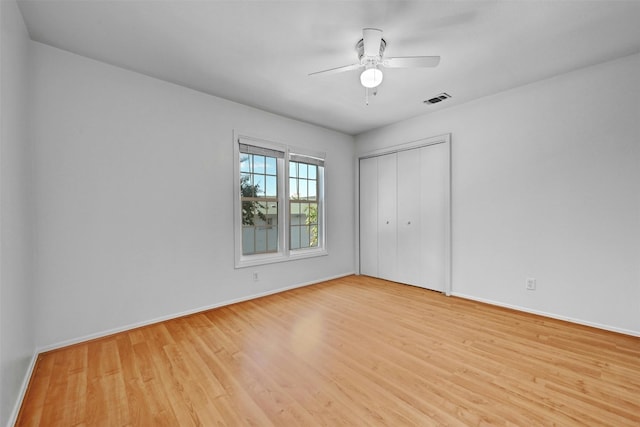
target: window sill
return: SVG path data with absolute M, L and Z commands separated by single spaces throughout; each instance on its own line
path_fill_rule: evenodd
M 256 266 L 275 263 L 284 262 L 317 257 L 328 255 L 327 249 L 323 248 L 315 249 L 303 249 L 294 251 L 290 251 L 288 255 L 281 253 L 243 256 L 238 260 L 236 260 L 235 267 L 236 269 Z

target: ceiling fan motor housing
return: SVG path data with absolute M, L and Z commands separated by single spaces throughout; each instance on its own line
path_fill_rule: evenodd
M 358 54 L 358 58 L 361 64 L 365 64 L 369 58 L 377 61 L 381 61 L 386 47 L 386 41 L 383 39 L 381 39 L 378 55 L 373 57 L 366 57 L 364 47 L 364 39 L 360 39 L 356 45 L 356 50 Z

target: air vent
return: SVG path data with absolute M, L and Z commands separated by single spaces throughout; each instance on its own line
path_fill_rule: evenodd
M 423 101 L 426 104 L 435 104 L 452 97 L 450 95 L 446 93 L 442 93 L 430 99 Z

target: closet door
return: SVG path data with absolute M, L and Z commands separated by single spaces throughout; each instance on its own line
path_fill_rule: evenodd
M 449 143 L 441 143 L 420 148 L 419 158 L 421 163 L 420 174 L 420 180 L 422 184 L 421 195 L 422 230 L 421 237 L 421 263 L 423 271 L 421 286 L 430 289 L 449 293 L 450 269 L 450 158 Z
M 421 242 L 422 238 L 422 225 L 421 198 L 423 185 L 421 174 L 421 158 L 419 148 L 397 152 L 397 219 L 397 270 L 396 281 L 403 283 L 422 286 L 424 281 L 423 273 L 424 265 L 422 261 L 423 251 Z
M 360 160 L 360 273 L 444 292 L 450 292 L 450 142 L 441 142 Z
M 378 157 L 373 157 L 360 160 L 359 194 L 360 240 L 360 273 L 366 275 L 378 277 Z
M 395 153 L 378 157 L 378 180 L 377 180 L 378 192 L 378 277 L 393 281 L 397 281 L 397 162 L 397 156 Z

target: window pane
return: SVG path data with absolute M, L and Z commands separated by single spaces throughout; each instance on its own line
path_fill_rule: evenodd
M 268 226 L 278 225 L 278 211 L 277 206 L 278 206 L 277 202 L 269 202 L 264 205 L 266 206 L 265 213 L 264 224 Z
M 250 164 L 250 155 L 245 153 L 240 153 L 240 171 L 243 172 L 250 172 L 251 169 Z
M 305 200 L 307 199 L 307 182 L 309 182 L 305 179 L 299 179 L 298 187 L 299 197 L 300 199 Z
M 266 241 L 265 242 L 266 246 L 264 249 L 265 252 L 277 252 L 278 248 L 278 202 L 269 202 L 264 204 L 266 207 L 265 212 L 264 225 Z
M 258 218 L 259 205 L 257 202 L 247 201 L 242 201 L 242 225 L 253 226 Z
M 296 177 L 298 176 L 297 171 L 297 163 L 295 162 L 290 162 L 289 167 L 289 176 L 292 177 Z
M 265 253 L 267 248 L 267 229 L 263 226 L 259 227 L 256 227 L 255 236 L 255 253 Z
M 277 177 L 275 176 L 266 176 L 266 191 L 265 193 L 267 197 L 276 197 L 277 195 Z
M 309 227 L 310 226 L 303 226 L 301 227 L 300 228 L 300 247 L 308 247 L 310 246 Z
M 310 226 L 310 246 L 315 247 L 319 246 L 318 245 L 318 226 L 316 225 L 312 225 L 314 226 Z
M 300 247 L 300 226 L 292 226 L 291 229 L 291 244 L 290 242 L 291 249 L 299 249 Z
M 304 163 L 298 163 L 299 173 L 299 177 L 302 178 L 307 178 L 308 174 L 308 165 Z
M 318 214 L 317 216 L 318 208 L 318 204 L 316 203 L 310 203 L 307 208 L 306 215 L 306 223 L 309 224 L 317 224 L 318 222 Z
M 308 183 L 308 199 L 311 200 L 317 200 L 317 181 L 311 181 L 311 179 Z
M 254 202 L 255 209 L 256 211 L 254 217 L 254 224 L 252 225 L 259 226 L 264 226 L 266 223 L 267 218 L 266 215 L 267 206 L 265 204 L 257 202 Z
M 254 227 L 248 226 L 250 227 L 243 227 L 242 232 L 242 243 L 243 255 L 251 254 L 255 252 L 254 239 Z
M 291 224 L 294 225 L 299 225 L 304 223 L 304 221 L 301 217 L 301 208 L 300 203 L 299 203 L 294 202 L 290 204 L 291 213 L 290 211 Z
M 309 165 L 308 168 L 308 178 L 311 179 L 316 179 L 317 177 L 317 166 L 315 165 Z
M 254 175 L 253 178 L 253 184 L 255 188 L 256 195 L 259 197 L 264 197 L 265 195 L 265 188 L 264 175 Z
M 277 162 L 275 157 L 266 157 L 266 174 L 275 176 L 277 173 Z
M 298 180 L 294 178 L 290 178 L 290 188 L 289 186 L 290 199 L 298 199 L 298 189 L 297 184 Z
M 257 155 L 253 155 L 253 172 L 255 173 L 259 173 L 261 174 L 265 172 L 265 156 Z
M 253 188 L 251 184 L 251 174 L 246 173 L 242 173 L 244 174 L 241 174 L 240 183 L 241 196 L 244 197 L 252 197 L 255 195 L 253 191 Z
M 267 237 L 268 241 L 267 246 L 267 251 L 270 252 L 277 252 L 278 232 L 278 227 L 276 226 L 272 226 L 268 228 L 267 233 Z
M 303 224 L 307 224 L 308 217 L 309 211 L 309 204 L 307 203 L 303 203 L 305 204 L 301 204 L 300 208 L 301 212 L 301 223 Z

